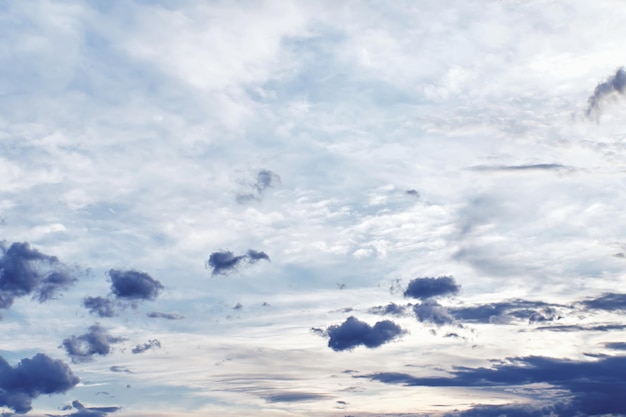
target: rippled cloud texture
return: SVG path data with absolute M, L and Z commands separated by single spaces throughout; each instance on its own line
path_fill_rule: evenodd
M 623 375 L 626 370 L 626 280 L 626 185 L 625 180 L 626 60 L 624 53 L 626 10 L 621 0 L 523 1 L 277 1 L 229 2 L 32 0 L 0 3 L 0 415 L 99 417 L 302 416 L 573 417 L 626 415 Z

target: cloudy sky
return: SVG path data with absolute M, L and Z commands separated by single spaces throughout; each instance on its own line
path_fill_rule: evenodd
M 341 1 L 0 1 L 0 348 L 0 414 L 61 417 L 366 416 L 516 417 L 626 415 L 626 319 L 626 214 L 626 78 L 624 48 L 626 11 L 621 0 Z

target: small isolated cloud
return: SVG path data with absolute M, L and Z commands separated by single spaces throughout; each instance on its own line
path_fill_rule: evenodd
M 616 95 L 623 95 L 626 90 L 626 72 L 623 67 L 617 69 L 615 74 L 609 77 L 605 81 L 598 84 L 595 89 L 593 94 L 588 99 L 588 105 L 585 113 L 588 118 L 598 119 L 606 102 Z
M 91 361 L 96 354 L 104 356 L 110 353 L 111 348 L 111 344 L 118 343 L 124 338 L 114 337 L 108 334 L 105 328 L 97 324 L 89 327 L 88 333 L 78 336 L 72 336 L 63 340 L 62 346 L 71 358 L 73 363 Z
M 277 393 L 264 397 L 269 402 L 273 403 L 282 402 L 286 402 L 288 403 L 295 402 L 313 401 L 323 399 L 327 397 L 321 394 L 301 392 L 280 392 L 282 393 Z
M 404 306 L 396 304 L 392 302 L 384 306 L 376 306 L 369 309 L 368 312 L 372 314 L 385 315 L 390 315 L 401 316 L 405 314 L 406 310 L 409 306 Z
M 17 366 L 12 367 L 0 356 L 0 405 L 11 409 L 20 414 L 26 413 L 32 409 L 32 401 L 40 395 L 44 394 L 48 395 L 64 393 L 71 389 L 79 382 L 79 378 L 75 376 L 69 366 L 60 360 L 54 360 L 44 354 L 39 353 L 30 359 L 26 358 L 21 360 Z
M 68 267 L 60 262 L 56 257 L 44 254 L 33 248 L 27 242 L 19 243 L 13 243 L 7 248 L 5 244 L 0 245 L 0 251 L 2 255 L 0 259 L 0 308 L 7 309 L 13 304 L 15 298 L 29 295 L 41 303 L 53 298 L 61 290 L 67 288 L 77 280 L 70 272 Z
M 73 408 L 77 410 L 71 414 L 59 415 L 52 415 L 48 414 L 49 417 L 104 417 L 110 413 L 116 412 L 122 408 L 116 406 L 112 407 L 85 407 L 79 400 L 73 401 L 71 406 L 67 406 L 62 409 L 69 410 Z
M 160 348 L 161 346 L 160 341 L 156 339 L 152 339 L 142 345 L 138 345 L 133 348 L 132 351 L 133 354 L 137 354 L 142 353 L 148 350 L 153 349 Z
M 505 324 L 515 320 L 526 320 L 530 323 L 539 323 L 557 320 L 561 317 L 558 315 L 557 306 L 539 301 L 531 301 L 519 299 L 515 299 L 506 301 L 479 305 L 468 307 L 459 307 L 450 309 L 451 314 L 458 320 L 466 322 L 479 323 Z
M 405 193 L 406 195 L 411 196 L 417 198 L 421 197 L 420 196 L 420 194 L 417 190 L 413 189 L 408 189 L 410 190 L 406 190 Z
M 280 184 L 281 180 L 279 175 L 267 169 L 262 169 L 257 172 L 256 181 L 249 185 L 251 190 L 250 192 L 242 193 L 238 194 L 236 198 L 238 203 L 244 203 L 252 201 L 260 201 L 266 189 Z
M 116 303 L 112 300 L 108 298 L 98 296 L 96 297 L 86 297 L 83 301 L 83 306 L 88 309 L 90 313 L 98 315 L 100 317 L 112 317 L 116 315 Z
M 152 312 L 148 313 L 147 312 L 147 317 L 152 318 L 160 318 L 170 320 L 181 320 L 185 318 L 185 316 L 180 314 L 174 313 Z
M 483 165 L 473 166 L 467 169 L 474 171 L 494 172 L 501 171 L 549 171 L 571 169 L 561 164 L 555 163 L 541 163 L 537 164 L 508 165 Z
M 162 286 L 160 282 L 154 279 L 148 273 L 132 270 L 120 270 L 112 269 L 107 272 L 112 282 L 111 288 L 112 292 L 117 298 L 125 300 L 155 300 L 164 287 Z
M 250 249 L 243 255 L 235 256 L 233 252 L 229 251 L 219 251 L 211 254 L 207 263 L 207 266 L 212 267 L 212 275 L 226 274 L 237 269 L 239 265 L 245 262 L 253 264 L 260 260 L 270 261 L 269 256 L 263 252 Z
M 328 346 L 335 351 L 350 350 L 360 345 L 363 345 L 369 348 L 376 348 L 406 333 L 402 328 L 393 322 L 388 320 L 378 322 L 373 326 L 359 320 L 352 316 L 343 323 L 339 325 L 333 325 L 328 328 L 325 333 L 329 338 Z
M 433 324 L 439 326 L 455 323 L 454 317 L 450 313 L 447 308 L 432 300 L 427 300 L 412 307 L 418 321 Z
M 457 294 L 460 290 L 460 286 L 456 284 L 454 278 L 450 276 L 442 276 L 437 278 L 427 277 L 421 278 L 417 278 L 411 281 L 404 293 L 404 297 L 408 297 L 425 300 L 426 299 L 440 296 Z
M 133 373 L 129 368 L 121 366 L 112 366 L 109 368 L 111 372 L 120 373 Z

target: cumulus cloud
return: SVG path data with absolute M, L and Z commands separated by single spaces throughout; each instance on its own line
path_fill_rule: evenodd
M 148 273 L 132 270 L 120 270 L 112 269 L 108 271 L 112 283 L 111 288 L 112 292 L 117 298 L 127 300 L 154 300 L 164 288 L 159 281 L 155 280 Z
M 13 304 L 15 298 L 31 295 L 33 299 L 44 302 L 54 297 L 58 291 L 65 289 L 74 283 L 76 279 L 70 272 L 68 267 L 63 264 L 55 257 L 44 254 L 33 248 L 26 242 L 21 243 L 15 242 L 8 247 L 4 244 L 0 245 L 0 250 L 2 254 L 0 258 L 0 308 L 7 309 Z
M 412 307 L 417 319 L 422 322 L 433 324 L 440 326 L 454 323 L 454 318 L 450 313 L 447 308 L 432 300 L 427 300 Z
M 33 400 L 42 394 L 55 394 L 64 393 L 71 389 L 79 382 L 79 378 L 75 376 L 69 366 L 60 360 L 54 360 L 44 354 L 39 353 L 31 358 L 22 359 L 17 366 L 12 367 L 0 356 L 0 405 L 11 409 L 20 414 L 26 413 L 32 409 L 31 405 Z
M 454 278 L 449 276 L 442 276 L 437 278 L 427 277 L 421 278 L 417 278 L 411 281 L 404 293 L 404 296 L 423 300 L 429 298 L 447 295 L 452 295 L 458 293 L 460 290 L 460 286 L 456 284 Z
M 207 263 L 207 266 L 212 267 L 212 275 L 226 274 L 237 269 L 239 265 L 245 262 L 253 264 L 260 260 L 270 261 L 269 256 L 263 252 L 250 249 L 243 255 L 235 256 L 233 252 L 229 251 L 219 251 L 211 254 Z
M 402 373 L 379 373 L 368 375 L 362 377 L 386 383 L 400 384 L 408 386 L 457 387 L 487 388 L 519 386 L 544 383 L 570 392 L 572 399 L 566 404 L 554 403 L 560 408 L 556 414 L 565 416 L 576 415 L 621 415 L 626 413 L 626 398 L 622 394 L 626 389 L 626 382 L 623 377 L 626 367 L 626 356 L 603 356 L 596 360 L 572 360 L 535 356 L 513 358 L 489 368 L 455 368 L 449 377 L 416 377 Z M 510 414 L 520 416 L 534 414 Z M 563 398 L 556 393 L 554 398 Z M 498 415 L 496 414 L 479 414 L 483 415 Z
M 615 74 L 609 77 L 605 81 L 598 84 L 595 89 L 593 94 L 588 99 L 588 105 L 585 113 L 587 117 L 597 119 L 601 113 L 603 107 L 610 98 L 616 95 L 623 95 L 626 90 L 626 72 L 623 67 L 617 69 Z
M 279 175 L 267 169 L 262 169 L 257 172 L 255 183 L 250 184 L 251 192 L 241 193 L 237 195 L 236 200 L 240 203 L 245 203 L 251 201 L 256 201 L 260 200 L 267 189 L 280 184 L 281 180 Z
M 112 317 L 116 315 L 116 303 L 112 300 L 108 298 L 98 296 L 96 297 L 86 297 L 83 301 L 83 306 L 88 309 L 90 313 L 95 314 L 101 317 Z
M 329 338 L 328 346 L 335 351 L 350 350 L 360 345 L 363 345 L 369 348 L 376 348 L 406 333 L 402 328 L 393 322 L 388 320 L 377 322 L 373 327 L 367 323 L 360 321 L 353 316 L 351 316 L 343 323 L 339 325 L 333 325 L 328 328 L 325 333 Z
M 132 353 L 135 354 L 143 353 L 144 352 L 151 349 L 160 348 L 161 346 L 160 341 L 156 339 L 152 339 L 148 341 L 148 342 L 141 345 L 137 345 L 132 349 Z
M 185 318 L 185 316 L 180 314 L 175 313 L 153 312 L 149 312 L 151 313 L 147 313 L 147 317 L 152 318 L 160 318 L 170 320 L 180 320 Z
M 89 327 L 88 333 L 78 336 L 72 336 L 63 340 L 62 346 L 71 358 L 73 363 L 91 361 L 96 354 L 104 356 L 109 354 L 111 349 L 111 344 L 117 343 L 123 340 L 123 338 L 110 336 L 103 326 L 96 324 Z

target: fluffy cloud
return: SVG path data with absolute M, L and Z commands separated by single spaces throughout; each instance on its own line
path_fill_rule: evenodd
M 427 300 L 412 307 L 417 319 L 421 322 L 431 323 L 440 326 L 454 323 L 454 318 L 449 312 L 447 308 L 432 300 Z
M 329 339 L 328 346 L 335 351 L 350 350 L 360 345 L 363 345 L 369 348 L 376 348 L 400 336 L 405 333 L 398 325 L 391 321 L 387 320 L 378 322 L 373 326 L 359 320 L 351 315 L 343 324 L 330 326 L 325 332 Z
M 118 270 L 112 269 L 108 271 L 112 283 L 111 288 L 113 294 L 119 299 L 135 301 L 136 300 L 154 300 L 164 288 L 159 281 L 155 280 L 148 273 L 132 270 Z
M 460 290 L 460 286 L 456 284 L 453 277 L 447 276 L 443 276 L 436 278 L 427 277 L 421 278 L 417 278 L 411 281 L 404 293 L 405 297 L 415 298 L 424 300 L 429 298 L 447 295 L 452 295 L 458 293 Z
M 243 255 L 235 256 L 233 252 L 229 251 L 220 251 L 212 253 L 209 258 L 207 265 L 212 268 L 212 275 L 226 274 L 237 269 L 238 266 L 244 262 L 255 263 L 260 260 L 265 260 L 270 261 L 269 256 L 263 252 L 250 249 Z
M 109 354 L 111 349 L 111 344 L 117 343 L 125 339 L 118 337 L 114 337 L 108 334 L 105 328 L 97 324 L 89 327 L 88 333 L 78 336 L 72 336 L 63 340 L 62 345 L 74 363 L 84 362 L 92 360 L 94 355 L 100 355 L 104 356 Z
M 33 248 L 26 242 L 20 243 L 16 242 L 7 247 L 3 243 L 0 247 L 2 254 L 0 261 L 0 308 L 8 308 L 12 305 L 15 298 L 30 295 L 41 303 L 50 299 L 59 291 L 66 288 L 75 282 L 76 278 L 71 275 L 68 268 L 55 257 L 44 254 Z
M 116 305 L 115 301 L 104 297 L 98 296 L 96 297 L 86 297 L 83 301 L 83 306 L 88 309 L 90 313 L 95 314 L 101 317 L 112 317 L 116 315 Z
M 0 405 L 7 407 L 21 414 L 30 411 L 32 401 L 40 395 L 45 394 L 49 395 L 67 392 L 79 382 L 79 378 L 75 376 L 69 366 L 60 360 L 54 360 L 40 352 L 30 359 L 26 358 L 21 360 L 17 366 L 12 367 L 0 356 Z

